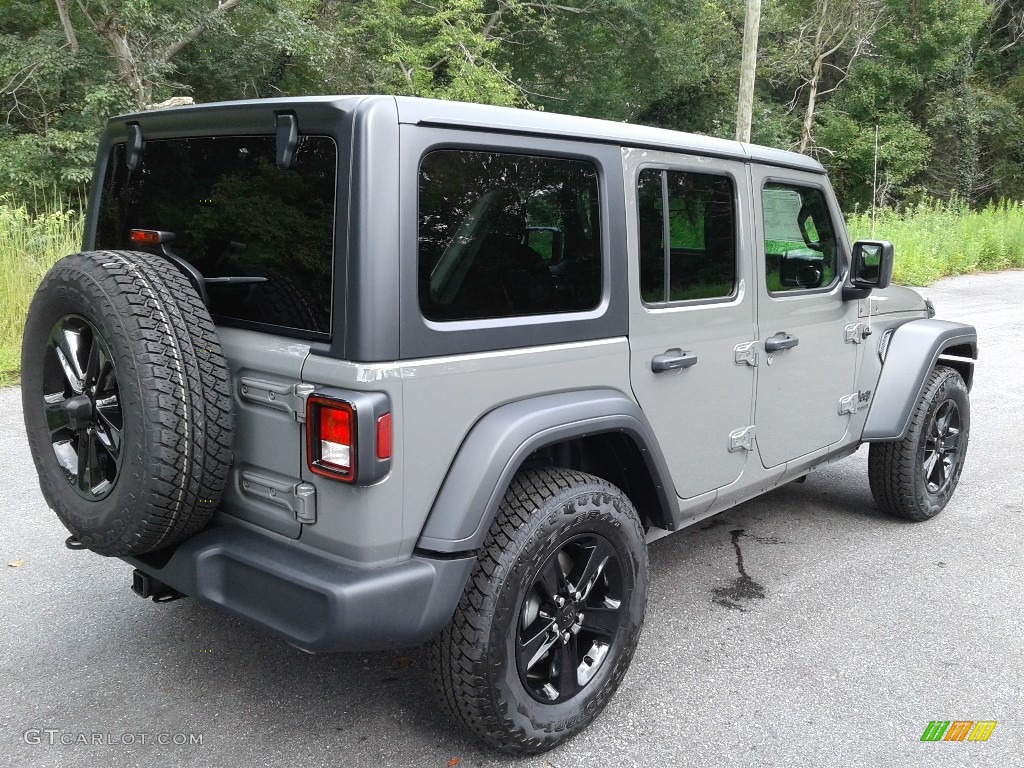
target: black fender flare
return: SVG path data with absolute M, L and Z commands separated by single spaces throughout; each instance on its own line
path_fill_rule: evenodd
M 466 436 L 435 499 L 417 544 L 417 549 L 440 553 L 460 553 L 474 550 L 482 546 L 506 489 L 523 461 L 535 450 L 572 438 L 618 431 L 632 439 L 641 452 L 663 508 L 663 519 L 672 520 L 678 511 L 673 499 L 674 487 L 663 455 L 646 418 L 637 404 L 623 393 L 612 389 L 593 389 L 538 396 L 501 406 L 482 416 Z
M 906 433 L 914 406 L 923 390 L 927 378 L 945 351 L 955 347 L 958 351 L 957 360 L 972 367 L 977 355 L 977 332 L 973 326 L 935 319 L 921 319 L 908 322 L 895 329 L 887 348 L 881 372 L 862 435 L 863 441 L 884 441 L 901 439 Z M 971 385 L 971 377 L 967 375 L 967 385 Z M 970 351 L 966 356 L 960 351 Z

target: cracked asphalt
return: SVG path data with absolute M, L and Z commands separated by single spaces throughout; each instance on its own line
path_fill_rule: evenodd
M 273 636 L 187 599 L 160 606 L 137 598 L 129 590 L 131 569 L 121 562 L 63 548 L 67 533 L 41 499 L 24 438 L 18 389 L 0 390 L 0 698 L 0 764 L 15 766 L 240 766 L 449 766 L 595 766 L 1024 766 L 1024 553 L 1021 442 L 1024 402 L 1018 351 L 1024 333 L 1024 270 L 947 279 L 921 292 L 935 301 L 939 317 L 973 323 L 979 329 L 981 352 L 972 399 L 972 441 L 959 489 L 947 509 L 930 523 L 914 524 L 887 518 L 872 505 L 866 474 L 867 450 L 651 546 L 652 584 L 644 632 L 631 671 L 603 715 L 582 735 L 546 755 L 516 760 L 483 750 L 446 720 L 429 695 L 424 651 L 306 656 Z M 922 743 L 919 739 L 931 720 L 997 720 L 987 743 Z

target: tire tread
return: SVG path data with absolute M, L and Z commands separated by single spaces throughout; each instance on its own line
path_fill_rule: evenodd
M 559 743 L 572 733 L 555 733 L 541 738 L 514 728 L 500 714 L 510 703 L 497 700 L 496 694 L 482 673 L 488 629 L 496 607 L 493 582 L 508 559 L 509 547 L 518 540 L 517 533 L 529 524 L 546 501 L 576 486 L 596 490 L 595 483 L 607 492 L 619 493 L 617 489 L 599 478 L 574 470 L 551 467 L 520 472 L 513 479 L 478 554 L 478 559 L 451 623 L 429 644 L 428 653 L 431 671 L 431 683 L 440 702 L 452 719 L 493 747 L 514 754 L 529 754 L 544 751 Z M 625 674 L 635 643 L 629 643 L 602 700 L 574 732 L 583 727 L 598 714 Z M 643 541 L 644 531 L 637 515 L 633 512 L 631 517 L 635 530 L 631 533 Z
M 79 539 L 91 549 L 104 555 L 138 555 L 175 544 L 196 533 L 209 522 L 225 488 L 231 463 L 233 423 L 230 375 L 211 316 L 187 277 L 160 256 L 135 251 L 93 251 L 70 255 L 53 267 L 39 286 L 36 300 L 51 301 L 63 285 L 75 284 L 100 296 L 115 313 L 129 344 L 145 421 L 144 457 L 146 477 L 132 508 L 124 511 L 127 522 L 120 531 L 82 532 Z M 52 492 L 46 498 L 76 535 L 73 510 L 64 509 Z M 32 352 L 27 347 L 39 341 L 26 337 L 23 358 Z M 122 378 L 128 371 L 118 371 L 119 386 Z
M 922 503 L 918 494 L 918 457 L 920 432 L 927 428 L 933 399 L 950 381 L 967 391 L 959 373 L 954 369 L 944 366 L 937 366 L 929 375 L 912 413 L 906 435 L 903 439 L 883 442 L 872 443 L 869 450 L 868 472 L 871 491 L 878 506 L 891 515 L 918 522 L 930 519 L 940 512 L 945 502 L 940 505 Z M 966 451 L 967 430 L 965 432 L 962 450 Z

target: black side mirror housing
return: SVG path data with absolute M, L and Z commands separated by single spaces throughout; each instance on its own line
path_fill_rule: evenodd
M 845 300 L 866 298 L 873 289 L 888 288 L 892 276 L 894 252 L 893 245 L 887 241 L 860 240 L 856 242 L 853 247 L 849 285 L 844 287 L 843 296 Z

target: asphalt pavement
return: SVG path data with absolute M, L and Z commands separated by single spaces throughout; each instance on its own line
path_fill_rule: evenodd
M 652 581 L 646 624 L 631 670 L 603 715 L 585 733 L 546 755 L 516 760 L 484 750 L 447 720 L 430 697 L 424 649 L 368 654 L 305 655 L 269 634 L 188 599 L 157 606 L 130 593 L 131 569 L 120 561 L 63 548 L 67 533 L 41 499 L 24 436 L 19 389 L 0 392 L 0 765 L 255 768 L 259 766 L 439 766 L 660 766 L 1024 766 L 1024 492 L 1022 488 L 1024 270 L 947 279 L 921 292 L 933 299 L 940 317 L 977 325 L 981 349 L 972 399 L 972 439 L 960 487 L 946 510 L 931 522 L 915 524 L 889 518 L 873 507 L 866 476 L 867 450 L 813 473 L 805 483 L 787 486 L 650 546 Z M 997 721 L 986 742 L 921 742 L 923 731 L 932 720 Z

